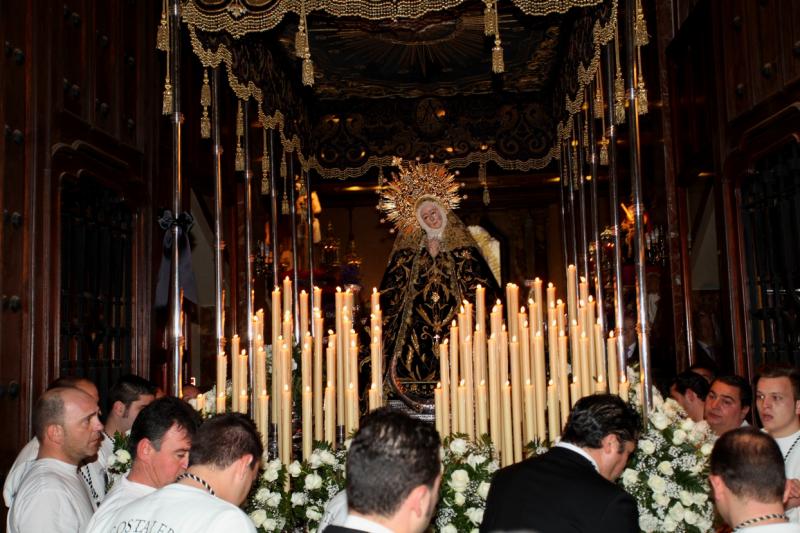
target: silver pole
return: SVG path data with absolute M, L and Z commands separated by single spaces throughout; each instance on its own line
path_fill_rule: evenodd
M 222 254 L 224 247 L 224 242 L 222 236 L 222 179 L 221 158 L 223 151 L 221 140 L 219 107 L 220 103 L 219 96 L 219 67 L 215 67 L 213 71 L 212 86 L 212 118 L 214 153 L 213 168 L 215 181 L 214 186 L 214 264 L 215 310 L 215 330 L 217 354 L 222 353 L 225 348 L 224 317 L 224 304 L 222 296 L 223 286 L 223 267 Z
M 180 103 L 180 0 L 172 0 L 170 14 L 170 60 L 172 88 L 172 127 L 173 149 L 172 172 L 173 176 L 172 207 L 173 215 L 177 220 L 182 206 L 182 177 L 181 158 L 182 144 L 181 131 L 183 119 Z M 171 229 L 173 240 L 170 282 L 171 304 L 171 351 L 172 357 L 171 394 L 180 398 L 182 382 L 182 345 L 184 340 L 181 325 L 181 305 L 179 263 L 179 240 L 180 228 L 175 224 Z
M 642 406 L 645 421 L 652 405 L 651 368 L 645 284 L 646 280 L 644 234 L 644 210 L 640 163 L 640 146 L 638 116 L 638 103 L 636 93 L 636 81 L 640 73 L 637 70 L 635 45 L 633 45 L 635 37 L 635 11 L 631 2 L 627 3 L 625 16 L 626 30 L 627 88 L 629 105 L 628 109 L 632 198 L 634 205 L 635 241 L 634 254 L 636 277 L 636 292 L 641 381 L 643 385 Z
M 305 170 L 305 182 L 307 206 L 307 244 L 309 279 L 308 291 L 312 304 L 312 313 L 309 319 L 312 336 L 316 336 L 318 333 L 315 329 L 315 321 L 313 315 L 313 306 L 319 306 L 321 310 L 321 303 L 313 301 L 314 289 L 314 275 L 313 270 L 314 266 L 313 249 L 313 218 L 310 183 L 310 174 L 309 170 Z
M 577 225 L 575 209 L 575 184 L 573 164 L 573 160 L 571 154 L 572 149 L 571 142 L 565 149 L 568 166 L 568 178 L 569 202 L 571 238 L 572 258 L 576 267 L 576 270 L 579 269 L 578 261 L 579 262 L 577 243 Z
M 292 152 L 289 162 L 288 173 L 289 171 L 289 199 L 290 205 L 291 227 L 292 254 L 293 260 L 293 298 L 294 336 L 297 341 L 303 343 L 300 337 L 299 310 L 299 291 L 298 284 L 299 280 L 298 269 L 299 265 L 298 260 L 297 225 L 296 208 L 295 188 L 294 169 L 294 155 Z
M 275 169 L 275 163 L 279 163 L 279 158 L 275 157 L 274 142 L 274 136 L 272 130 L 267 130 L 265 124 L 264 131 L 265 136 L 269 132 L 270 156 L 270 220 L 271 224 L 270 229 L 272 237 L 273 285 L 273 289 L 279 286 L 279 245 L 278 240 L 279 236 L 278 229 L 277 181 Z M 283 157 L 283 149 L 281 148 L 281 157 Z
M 252 221 L 252 173 L 251 164 L 249 99 L 243 103 L 244 111 L 244 154 L 245 170 L 244 174 L 245 230 L 244 242 L 245 252 L 245 284 L 247 332 L 247 349 L 249 357 L 249 412 L 254 416 L 257 396 L 255 388 L 255 356 L 254 349 L 255 343 L 253 325 L 254 310 L 253 293 L 253 264 L 254 256 L 253 252 Z M 240 391 L 234 391 L 237 395 Z
M 605 74 L 608 109 L 607 119 L 609 124 L 608 135 L 609 168 L 608 172 L 609 180 L 609 190 L 614 249 L 613 264 L 613 273 L 615 308 L 615 326 L 617 338 L 617 348 L 618 366 L 620 377 L 626 373 L 626 362 L 625 346 L 622 332 L 624 321 L 624 302 L 622 276 L 622 257 L 619 214 L 618 179 L 617 170 L 616 129 L 614 125 L 614 60 L 612 45 L 610 43 L 606 48 L 606 70 Z
M 588 139 L 590 151 L 591 180 L 590 187 L 592 230 L 592 238 L 595 250 L 595 267 L 594 271 L 595 281 L 595 297 L 597 309 L 597 317 L 600 322 L 604 338 L 606 331 L 606 321 L 604 303 L 604 291 L 601 260 L 602 258 L 600 242 L 600 229 L 598 207 L 598 172 L 599 166 L 596 140 L 595 135 L 594 110 L 594 100 L 590 89 L 588 100 Z M 594 88 L 593 82 L 589 88 Z M 598 351 L 603 347 L 597 347 Z M 609 376 L 605 376 L 607 381 Z
M 558 162 L 560 174 L 560 182 L 559 186 L 560 192 L 561 231 L 562 235 L 562 250 L 564 261 L 564 270 L 566 273 L 566 266 L 571 262 L 568 254 L 566 220 L 566 202 L 564 190 L 567 185 L 566 180 L 569 179 L 567 174 L 565 172 L 565 164 L 566 164 L 564 147 L 564 140 L 562 139 L 561 157 Z
M 580 235 L 581 239 L 580 248 L 581 256 L 580 260 L 581 264 L 583 277 L 588 281 L 591 277 L 589 268 L 588 251 L 588 244 L 589 240 L 587 230 L 585 178 L 584 171 L 584 162 L 582 142 L 582 127 L 581 112 L 575 114 L 576 137 L 579 143 L 575 149 L 577 157 L 576 158 L 578 191 L 579 195 L 580 221 Z

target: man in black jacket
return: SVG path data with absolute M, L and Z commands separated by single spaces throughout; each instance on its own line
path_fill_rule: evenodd
M 524 461 L 500 470 L 493 479 L 480 532 L 513 531 L 614 533 L 639 532 L 636 501 L 613 481 L 619 477 L 636 445 L 640 424 L 640 416 L 616 395 L 594 395 L 579 399 L 571 413 L 560 442 L 544 455 Z

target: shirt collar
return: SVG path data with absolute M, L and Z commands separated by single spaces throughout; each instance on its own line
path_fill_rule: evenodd
M 364 517 L 348 514 L 344 523 L 343 527 L 354 529 L 370 533 L 393 533 L 392 530 L 385 527 Z
M 588 460 L 592 465 L 595 470 L 599 473 L 599 469 L 597 463 L 594 458 L 589 455 L 585 450 L 571 443 L 562 440 L 555 445 L 555 447 L 564 448 L 574 452 L 582 456 Z

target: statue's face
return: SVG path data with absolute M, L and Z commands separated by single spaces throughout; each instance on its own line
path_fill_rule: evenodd
M 433 202 L 424 202 L 419 209 L 419 215 L 422 222 L 432 229 L 438 229 L 442 227 L 443 219 L 442 214 L 438 206 Z

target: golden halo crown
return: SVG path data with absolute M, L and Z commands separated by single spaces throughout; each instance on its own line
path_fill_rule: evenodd
M 382 188 L 381 199 L 379 206 L 380 210 L 384 212 L 387 220 L 391 222 L 399 231 L 404 233 L 412 231 L 417 225 L 416 212 L 417 202 L 424 197 L 436 200 L 447 210 L 457 209 L 460 201 L 459 190 L 460 186 L 455 180 L 455 175 L 448 171 L 444 165 L 437 163 L 404 162 L 397 157 L 393 162 L 394 166 L 398 167 L 398 173 L 394 174 L 393 179 Z

